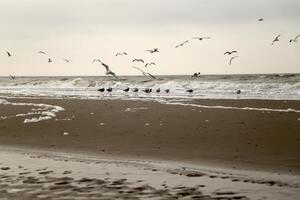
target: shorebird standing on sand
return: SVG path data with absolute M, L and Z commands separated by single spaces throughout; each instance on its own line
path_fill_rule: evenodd
M 48 58 L 48 63 L 51 63 L 52 62 L 51 58 Z

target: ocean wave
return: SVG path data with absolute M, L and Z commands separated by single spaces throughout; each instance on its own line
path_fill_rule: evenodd
M 100 88 L 106 88 L 110 87 L 114 89 L 109 95 L 122 96 L 133 95 L 122 90 L 128 87 L 133 88 L 138 88 L 140 92 L 134 95 L 143 97 L 144 93 L 140 91 L 148 87 L 154 90 L 160 88 L 160 93 L 153 92 L 147 97 L 173 97 L 198 98 L 230 98 L 275 99 L 300 99 L 300 74 L 284 74 L 282 75 L 238 75 L 200 76 L 199 78 L 193 79 L 188 76 L 163 76 L 156 80 L 151 80 L 143 76 L 137 77 L 123 77 L 119 80 L 114 80 L 109 77 L 21 77 L 14 80 L 10 80 L 6 78 L 0 78 L 0 93 L 13 95 L 50 96 L 75 96 L 84 97 L 106 95 L 106 93 L 102 94 L 96 91 Z M 189 89 L 193 89 L 192 94 L 185 91 Z M 237 90 L 241 90 L 241 94 L 237 96 Z M 167 89 L 171 91 L 168 94 L 164 92 Z

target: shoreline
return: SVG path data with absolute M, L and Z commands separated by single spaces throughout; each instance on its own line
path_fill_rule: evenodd
M 23 124 L 24 117 L 0 120 L 0 144 L 29 147 L 70 152 L 82 152 L 104 156 L 113 156 L 178 161 L 197 164 L 206 163 L 213 166 L 221 166 L 236 169 L 249 169 L 291 174 L 300 174 L 299 136 L 296 131 L 300 129 L 299 113 L 268 112 L 240 110 L 227 110 L 208 108 L 199 108 L 186 106 L 162 104 L 156 102 L 140 101 L 108 100 L 49 99 L 9 99 L 12 102 L 26 102 L 41 103 L 62 106 L 66 111 L 59 112 L 55 118 L 34 123 Z M 249 105 L 258 107 L 287 108 L 300 109 L 299 101 L 285 101 L 209 100 L 195 100 L 194 103 L 210 105 L 215 104 L 240 106 Z M 8 113 L 28 112 L 28 107 L 9 107 L 0 104 L 0 109 Z M 63 132 L 68 132 L 69 136 L 64 136 Z M 289 136 L 284 132 L 289 131 Z M 178 113 L 182 114 L 176 117 Z

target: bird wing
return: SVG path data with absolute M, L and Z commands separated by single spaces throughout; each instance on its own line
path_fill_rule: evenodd
M 296 41 L 300 36 L 300 35 L 297 35 L 295 38 Z
M 108 65 L 106 64 L 101 62 L 102 66 L 104 66 L 107 72 L 111 71 L 110 70 Z
M 118 53 L 114 56 L 118 56 L 122 54 L 121 53 Z
M 132 67 L 140 71 L 140 73 L 141 71 L 143 75 L 147 75 L 154 79 L 156 79 L 156 77 L 149 73 L 144 71 L 137 67 Z
M 233 59 L 237 58 L 237 56 L 233 56 L 235 57 L 231 57 L 229 65 L 231 65 Z
M 122 53 L 125 55 L 127 55 L 127 53 L 125 52 Z
M 228 54 L 229 56 L 230 52 L 229 53 L 228 51 L 224 53 L 224 55 Z
M 8 56 L 11 56 L 10 52 L 6 51 L 8 52 L 6 52 Z

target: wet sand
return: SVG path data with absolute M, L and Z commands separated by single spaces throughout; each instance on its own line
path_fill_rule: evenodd
M 83 153 L 105 157 L 114 157 L 118 158 L 127 157 L 144 160 L 151 159 L 167 161 L 177 161 L 199 165 L 220 166 L 237 170 L 244 169 L 290 174 L 300 174 L 300 113 L 219 109 L 190 107 L 192 106 L 168 105 L 147 101 L 97 100 L 53 99 L 6 99 L 11 102 L 31 102 L 62 106 L 66 111 L 59 112 L 55 118 L 35 123 L 23 123 L 25 118 L 31 118 L 36 116 L 13 117 L 8 119 L 0 119 L 0 145 L 5 145 L 35 149 L 42 149 L 52 151 Z M 196 100 L 195 104 L 266 108 L 279 108 L 284 109 L 291 108 L 300 110 L 300 101 L 273 101 L 251 100 Z M 29 112 L 32 106 L 13 106 L 0 104 L 1 116 L 6 116 Z
M 53 151 L 38 151 L 19 149 L 6 148 L 0 147 L 0 198 L 17 200 L 30 199 L 154 199 L 200 199 L 205 200 L 220 199 L 233 200 L 240 199 L 244 200 L 253 199 L 265 199 L 278 200 L 285 199 L 298 200 L 300 189 L 300 182 L 298 178 L 294 176 L 256 172 L 228 170 L 213 168 L 200 168 L 176 163 L 135 160 L 123 160 L 102 159 L 95 157 L 79 154 L 61 153 Z

